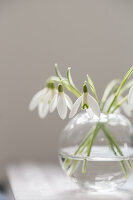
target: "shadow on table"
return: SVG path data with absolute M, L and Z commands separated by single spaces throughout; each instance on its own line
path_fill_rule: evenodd
M 83 199 L 82 200 L 86 199 L 91 200 L 133 200 L 133 192 L 126 190 L 122 190 L 104 193 L 93 192 L 89 192 L 84 190 L 79 190 L 78 189 L 74 190 L 65 192 L 59 194 L 59 198 L 57 199 L 62 200 L 62 199 L 65 200 L 79 200 Z

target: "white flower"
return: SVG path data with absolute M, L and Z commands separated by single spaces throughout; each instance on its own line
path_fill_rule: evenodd
M 123 103 L 120 107 L 115 110 L 115 113 L 120 113 L 122 111 L 129 117 L 131 117 L 133 113 L 133 108 L 132 104 L 131 104 L 127 102 Z M 104 106 L 103 112 L 105 113 L 109 107 L 111 103 L 114 98 L 114 94 L 111 94 L 106 101 L 105 105 Z M 117 101 L 118 102 L 122 100 L 123 98 L 121 95 Z M 115 106 L 112 106 L 111 111 L 113 111 L 114 107 Z
M 53 112 L 56 108 L 57 106 L 57 110 L 59 115 L 62 119 L 65 119 L 67 114 L 67 106 L 70 110 L 72 109 L 72 105 L 73 105 L 72 101 L 69 96 L 64 93 L 63 91 L 63 87 L 64 86 L 60 85 L 58 87 L 58 94 L 56 94 L 51 102 L 50 108 L 50 112 Z
M 126 102 L 125 103 L 120 106 L 120 107 L 115 110 L 115 113 L 120 113 L 122 111 L 129 117 L 133 116 L 132 115 L 133 110 L 133 106 L 130 104 Z M 104 106 L 103 112 L 105 113 L 109 107 L 114 98 L 115 95 L 113 94 L 111 94 L 106 101 L 105 105 Z M 122 100 L 123 98 L 121 95 L 117 101 L 118 102 Z M 114 107 L 115 106 L 112 106 L 111 111 L 113 111 Z
M 125 102 L 121 107 L 124 113 L 129 117 L 131 117 L 133 113 L 133 86 L 132 86 L 129 91 L 128 96 L 128 102 Z
M 133 114 L 133 105 L 130 104 L 126 102 L 124 104 L 123 103 L 121 107 L 123 111 L 128 117 L 131 117 Z
M 107 99 L 104 105 L 103 112 L 105 113 L 108 109 L 114 98 L 114 94 L 111 94 Z M 113 109 L 112 108 L 112 110 L 113 110 Z
M 47 87 L 43 89 L 36 93 L 34 97 L 33 97 L 29 106 L 29 109 L 32 110 L 34 110 L 38 105 L 38 111 L 40 118 L 45 118 L 48 113 L 50 109 L 50 106 L 51 102 L 56 94 L 57 94 L 57 89 L 55 89 L 54 83 L 50 82 L 51 83 L 48 83 Z
M 98 104 L 96 100 L 90 95 L 89 96 L 88 90 L 86 85 L 84 85 L 83 88 L 83 93 L 75 102 L 70 113 L 69 117 L 72 118 L 77 112 L 80 105 L 81 104 L 82 104 L 82 108 L 86 110 L 86 111 L 92 119 L 95 114 L 98 117 L 100 117 L 100 109 Z
M 103 109 L 103 111 L 105 114 L 111 104 L 115 96 L 114 94 L 111 94 L 106 101 Z M 115 113 L 120 113 L 120 108 L 117 108 L 115 111 Z M 113 111 L 114 107 L 113 105 L 110 111 Z
M 133 86 L 132 86 L 129 91 L 128 98 L 128 102 L 131 106 L 131 103 L 133 106 Z

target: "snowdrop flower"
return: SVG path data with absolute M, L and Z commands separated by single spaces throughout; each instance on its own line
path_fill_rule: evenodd
M 128 98 L 128 102 L 131 106 L 131 103 L 133 106 L 133 86 L 132 86 L 129 91 Z
M 133 86 L 132 86 L 129 91 L 128 96 L 128 102 L 126 102 L 121 106 L 124 113 L 129 117 L 131 117 L 133 113 Z
M 133 114 L 133 106 L 130 104 L 126 102 L 124 104 L 123 103 L 121 107 L 123 111 L 128 117 L 131 117 Z
M 81 103 L 82 105 L 82 109 L 86 110 L 86 111 L 91 118 L 93 118 L 94 114 L 95 115 L 98 117 L 100 117 L 100 109 L 98 104 L 96 100 L 90 95 L 89 96 L 87 85 L 86 87 L 86 83 L 83 87 L 83 93 L 75 102 L 70 113 L 69 117 L 72 118 L 77 112 L 80 105 Z
M 57 93 L 57 89 L 55 89 L 55 86 L 53 82 L 49 82 L 47 85 L 47 87 L 46 87 L 35 94 L 36 95 L 32 98 L 29 108 L 30 110 L 34 110 L 38 105 L 38 111 L 40 118 L 45 118 L 48 113 L 50 109 L 50 105 L 52 100 Z
M 105 114 L 108 109 L 113 100 L 115 95 L 113 94 L 111 94 L 106 101 L 105 105 L 104 106 L 103 111 Z M 119 107 L 116 111 L 115 109 L 115 113 L 120 113 L 120 109 Z M 113 111 L 114 107 L 113 105 L 110 111 Z M 122 98 L 121 97 L 121 99 L 122 99 Z
M 104 106 L 103 110 L 104 114 L 108 109 L 114 98 L 114 94 L 111 94 L 107 99 Z M 113 110 L 113 109 L 114 108 L 110 109 Z
M 70 110 L 72 109 L 72 105 L 73 105 L 72 101 L 68 95 L 64 93 L 63 88 L 63 87 L 60 83 L 58 87 L 58 92 L 54 97 L 51 103 L 50 108 L 50 112 L 53 112 L 56 108 L 57 106 L 57 109 L 58 113 L 61 118 L 61 119 L 65 119 L 67 114 L 67 106 Z

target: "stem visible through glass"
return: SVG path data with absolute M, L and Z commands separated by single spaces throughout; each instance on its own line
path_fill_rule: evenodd
M 75 152 L 74 155 L 80 154 L 84 152 L 86 155 L 86 157 L 83 162 L 82 173 L 84 173 L 86 172 L 87 162 L 87 158 L 89 158 L 93 144 L 94 141 L 97 135 L 101 128 L 105 136 L 106 137 L 111 150 L 112 150 L 115 156 L 119 156 L 119 154 L 122 158 L 124 156 L 115 139 L 112 135 L 108 128 L 107 129 L 106 124 L 100 123 L 102 124 L 98 123 L 97 124 L 94 128 L 93 127 L 89 133 L 83 140 Z M 72 162 L 71 168 L 70 166 L 68 174 L 71 175 L 73 174 L 76 169 L 79 162 L 78 160 L 75 160 L 73 164 L 72 161 L 72 159 L 66 158 L 66 159 L 64 163 L 64 168 L 67 168 Z M 125 162 L 122 160 L 121 159 L 120 164 L 122 168 L 122 172 L 123 171 L 126 177 L 128 177 L 127 167 Z M 127 160 L 128 165 L 131 171 L 132 170 L 133 170 L 132 164 L 130 160 Z M 83 151 L 86 150 L 85 152 Z

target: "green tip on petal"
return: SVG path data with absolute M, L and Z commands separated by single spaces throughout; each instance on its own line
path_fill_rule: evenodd
M 86 93 L 88 92 L 88 89 L 85 83 L 83 86 L 83 92 Z
M 85 109 L 88 109 L 90 107 L 86 104 L 85 103 L 82 107 L 83 111 Z
M 60 83 L 58 86 L 58 92 L 63 92 L 63 87 Z

